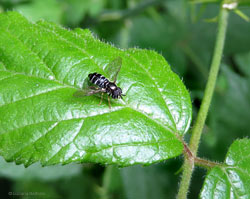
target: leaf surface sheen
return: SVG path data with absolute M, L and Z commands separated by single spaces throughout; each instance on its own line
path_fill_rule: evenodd
M 233 198 L 240 199 L 250 199 L 250 166 L 249 168 L 250 162 L 250 157 L 249 153 L 250 149 L 250 139 L 242 139 L 240 140 L 236 140 L 230 147 L 225 160 L 225 166 L 221 167 L 216 167 L 211 170 L 208 174 L 205 180 L 201 194 L 200 198 L 212 199 L 217 198 L 226 199 L 230 198 L 235 199 Z
M 162 56 L 153 51 L 136 49 L 123 50 L 102 42 L 92 36 L 88 30 L 75 29 L 70 31 L 54 24 L 42 21 L 31 23 L 19 14 L 14 12 L 9 12 L 0 15 L 0 149 L 0 153 L 7 161 L 14 161 L 18 164 L 23 164 L 27 166 L 38 161 L 43 165 L 48 165 L 61 163 L 66 164 L 72 162 L 92 162 L 106 164 L 117 164 L 121 166 L 127 166 L 135 164 L 149 164 L 177 156 L 182 153 L 183 146 L 177 137 L 183 136 L 189 127 L 191 119 L 191 104 L 189 94 L 178 76 L 172 72 L 169 66 Z M 122 66 L 116 82 L 126 95 L 123 100 L 111 100 L 111 110 L 106 100 L 98 107 L 100 99 L 97 95 L 80 98 L 76 98 L 72 95 L 82 87 L 89 73 L 98 72 L 108 77 L 108 73 L 102 69 L 119 55 L 122 59 Z

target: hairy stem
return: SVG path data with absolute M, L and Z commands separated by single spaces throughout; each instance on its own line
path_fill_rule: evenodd
M 210 161 L 205 159 L 197 158 L 198 157 L 194 158 L 194 162 L 196 166 L 197 165 L 204 168 L 209 169 L 210 169 L 216 166 L 223 166 L 223 163 L 219 163 Z
M 221 6 L 218 23 L 218 29 L 215 46 L 209 74 L 203 99 L 198 114 L 196 121 L 193 128 L 189 146 L 193 156 L 196 157 L 197 152 L 202 131 L 204 126 L 208 111 L 214 91 L 215 86 L 221 60 L 223 51 L 224 44 L 226 33 L 228 15 L 228 11 Z M 183 173 L 177 198 L 180 199 L 186 199 L 189 186 L 191 179 L 192 173 L 194 166 L 194 162 L 195 158 L 189 158 L 186 154 L 183 169 Z

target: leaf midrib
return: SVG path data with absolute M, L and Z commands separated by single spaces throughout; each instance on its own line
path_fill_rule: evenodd
M 224 172 L 226 176 L 228 181 L 229 181 L 230 187 L 232 187 L 233 191 L 237 197 L 238 198 L 240 198 L 236 189 L 235 191 L 235 187 L 232 185 L 234 185 L 231 181 L 230 177 L 228 175 L 227 171 L 223 168 L 220 169 L 223 171 L 223 174 Z
M 119 104 L 122 106 L 120 106 L 121 108 L 118 107 L 114 109 L 112 107 L 113 111 L 107 108 L 107 112 L 99 113 L 95 115 L 88 115 L 84 117 L 74 118 L 66 119 L 62 120 L 58 120 L 58 122 L 66 121 L 71 120 L 85 118 L 89 118 L 103 115 L 108 114 L 115 112 L 120 111 L 127 108 L 135 112 L 137 112 L 143 115 L 149 119 L 149 120 L 163 128 L 167 131 L 175 135 L 175 132 L 174 132 L 169 128 L 156 120 L 155 120 L 148 115 L 147 113 L 139 111 L 139 110 L 132 108 L 134 107 L 128 106 L 123 106 L 123 104 Z M 2 133 L 1 134 L 9 133 L 18 129 L 23 128 L 30 125 L 34 125 L 38 123 L 35 123 L 33 124 L 31 124 L 25 125 L 15 129 L 8 132 Z M 55 89 L 48 92 L 53 92 L 58 90 L 59 89 L 64 89 L 67 87 L 63 87 L 56 89 Z M 19 101 L 27 99 L 28 98 L 25 98 L 8 104 L 9 105 L 13 103 L 19 102 Z M 47 121 L 43 121 L 37 122 L 39 123 L 44 122 L 51 122 L 56 120 L 49 120 Z M 48 94 L 45 92 L 41 93 L 38 95 Z M 0 108 L 3 107 L 2 105 Z M 31 98 L 33 97 L 28 97 Z M 37 94 L 36 96 L 38 96 Z

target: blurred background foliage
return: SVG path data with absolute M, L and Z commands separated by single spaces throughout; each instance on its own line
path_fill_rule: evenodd
M 172 69 L 181 77 L 191 94 L 193 105 L 193 118 L 195 118 L 202 98 L 207 77 L 216 34 L 216 17 L 218 12 L 220 0 L 205 4 L 195 4 L 196 0 L 189 1 L 181 0 L 0 0 L 0 12 L 11 10 L 16 10 L 20 12 L 30 20 L 35 21 L 42 19 L 56 23 L 71 29 L 78 27 L 90 29 L 98 38 L 121 48 L 137 47 L 141 48 L 152 49 L 162 54 L 170 64 Z M 84 198 L 93 199 L 97 198 L 106 199 L 158 199 L 175 198 L 177 192 L 182 158 L 178 158 L 147 167 L 137 166 L 126 168 L 119 168 L 112 166 L 106 168 L 100 165 L 87 164 L 81 165 L 54 166 L 43 168 L 37 163 L 26 169 L 21 165 L 17 166 L 13 163 L 7 163 L 0 158 L 0 192 L 1 198 Z M 246 17 L 241 17 L 233 11 L 230 16 L 223 59 L 214 97 L 204 131 L 198 156 L 217 161 L 223 161 L 228 148 L 235 139 L 250 136 L 250 29 L 250 25 L 247 21 L 250 15 L 249 0 L 242 0 L 238 8 Z M 192 185 L 190 189 L 189 198 L 197 198 L 204 179 L 206 171 L 198 168 L 195 172 L 192 181 Z M 187 142 L 190 135 L 186 136 Z

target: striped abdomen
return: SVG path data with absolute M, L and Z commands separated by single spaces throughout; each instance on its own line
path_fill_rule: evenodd
M 102 75 L 97 73 L 91 73 L 93 74 L 89 74 L 88 76 L 91 82 L 96 85 L 100 87 L 101 88 L 105 88 L 106 90 L 108 83 L 109 85 L 109 80 Z

